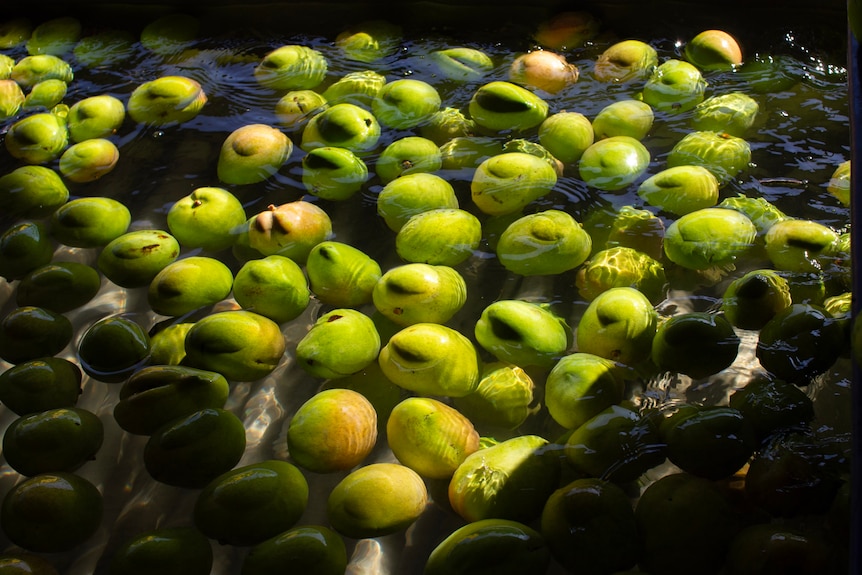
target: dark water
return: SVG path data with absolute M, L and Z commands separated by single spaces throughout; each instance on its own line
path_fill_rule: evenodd
M 128 60 L 106 69 L 87 69 L 70 58 L 76 73 L 64 103 L 107 92 L 125 101 L 136 86 L 162 75 L 185 75 L 200 82 L 209 100 L 194 121 L 158 129 L 127 120 L 113 139 L 121 153 L 116 170 L 96 182 L 69 185 L 72 196 L 106 196 L 121 200 L 132 210 L 133 228 L 165 228 L 169 206 L 198 187 L 218 185 L 216 161 L 221 144 L 231 131 L 250 123 L 277 124 L 275 104 L 284 93 L 262 88 L 253 77 L 253 68 L 268 51 L 287 43 L 314 47 L 326 56 L 330 67 L 319 92 L 349 71 L 372 69 L 391 80 L 416 77 L 437 86 L 444 106 L 464 109 L 480 83 L 507 79 L 512 57 L 536 47 L 530 37 L 538 10 L 520 18 L 502 18 L 499 27 L 405 24 L 403 40 L 393 54 L 369 65 L 343 59 L 333 39 L 343 26 L 365 15 L 334 11 L 332 20 L 308 22 L 298 13 L 277 12 L 277 17 L 227 26 L 221 19 L 171 56 L 156 55 L 137 43 Z M 721 199 L 741 194 L 765 198 L 789 216 L 821 222 L 840 232 L 849 229 L 849 211 L 825 190 L 832 173 L 849 155 L 849 113 L 842 29 L 784 24 L 779 18 L 765 30 L 720 14 L 709 27 L 726 29 L 740 37 L 746 59 L 781 58 L 792 81 L 780 91 L 753 94 L 760 107 L 755 124 L 745 136 L 752 149 L 752 165 L 721 190 Z M 105 493 L 107 520 L 92 544 L 56 559 L 66 573 L 105 573 L 105 560 L 100 557 L 127 536 L 156 525 L 182 524 L 194 502 L 194 493 L 179 492 L 150 480 L 140 463 L 141 439 L 122 434 L 110 416 L 117 389 L 88 379 L 80 405 L 102 415 L 109 436 L 97 459 L 80 470 Z M 379 261 L 384 270 L 400 264 L 394 250 L 394 235 L 377 215 L 375 200 L 383 185 L 373 173 L 374 161 L 386 145 L 410 132 L 384 129 L 378 148 L 366 159 L 372 176 L 360 194 L 342 203 L 308 197 L 302 183 L 299 132 L 288 133 L 296 146 L 280 172 L 263 183 L 228 187 L 242 202 L 249 217 L 267 207 L 303 198 L 315 202 L 330 215 L 336 240 L 355 245 Z M 301 318 L 284 326 L 289 351 L 281 367 L 264 381 L 234 386 L 229 406 L 247 423 L 249 446 L 242 465 L 264 457 L 285 456 L 284 429 L 293 411 L 320 386 L 292 362 L 292 348 L 322 307 L 314 303 Z M 635 97 L 641 83 L 610 85 L 593 80 L 591 72 L 597 56 L 615 41 L 633 36 L 656 47 L 660 61 L 682 57 L 684 42 L 699 30 L 704 14 L 688 26 L 667 24 L 641 30 L 605 25 L 590 42 L 561 52 L 580 69 L 580 81 L 555 95 L 544 94 L 552 112 L 575 111 L 592 118 L 610 102 Z M 573 271 L 556 277 L 521 278 L 505 271 L 485 242 L 476 254 L 458 268 L 468 282 L 468 304 L 449 324 L 469 335 L 482 308 L 494 300 L 516 297 L 549 303 L 574 326 L 586 303 L 575 288 Z M 358 543 L 350 573 L 415 573 L 437 540 L 459 523 L 452 516 L 434 507 L 408 533 Z M 746 334 L 735 366 L 706 381 L 693 382 L 682 376 L 661 376 L 632 391 L 644 404 L 687 401 L 721 403 L 758 370 L 752 347 L 756 334 Z M 587 186 L 570 165 L 551 192 L 527 208 L 527 213 L 550 208 L 563 209 L 582 221 L 599 207 L 643 206 L 635 184 L 617 192 L 600 192 Z M 843 358 L 806 391 L 816 399 L 818 430 L 841 444 L 849 431 L 849 362 Z M 427 54 L 450 45 L 477 48 L 491 56 L 496 68 L 479 82 L 461 83 L 440 79 Z M 105 314 L 133 313 L 149 328 L 161 319 L 147 309 L 145 291 L 106 285 L 90 306 L 71 315 L 78 328 Z M 743 262 L 723 281 L 674 284 L 660 310 L 713 310 L 732 275 L 761 262 Z M 657 114 L 653 129 L 643 142 L 652 155 L 649 169 L 642 179 L 663 169 L 669 150 L 691 127 L 691 113 Z M 311 505 L 302 523 L 325 522 L 325 497 L 339 477 L 314 476 Z M 705 72 L 708 96 L 749 89 L 746 79 L 738 72 Z M 85 32 L 114 27 L 136 34 L 153 14 L 147 12 L 135 19 L 106 18 Z M 238 573 L 243 551 L 218 547 L 216 573 Z M 559 434 L 544 410 L 517 433 Z M 463 208 L 483 217 L 470 201 L 470 180 L 462 177 L 451 180 Z M 69 250 L 58 246 L 57 258 L 94 262 L 96 254 L 89 250 Z M 20 165 L 0 149 L 0 175 Z M 4 492 L 19 476 L 5 465 L 0 470 Z M 6 311 L 12 308 L 14 284 L 2 285 Z M 372 457 L 380 461 L 392 459 L 382 439 Z M 27 54 L 22 46 L 5 52 L 16 60 Z M 234 271 L 242 264 L 228 253 L 222 257 Z M 0 221 L 4 228 L 13 222 L 0 208 Z M 517 136 L 537 140 L 535 130 Z M 642 484 L 667 471 L 660 468 Z M 0 123 L 3 134 L 13 120 Z M 3 426 L 15 416 L 4 413 Z M 673 216 L 658 214 L 668 224 Z

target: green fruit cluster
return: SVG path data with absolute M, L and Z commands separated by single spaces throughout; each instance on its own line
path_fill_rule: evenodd
M 73 17 L 0 22 L 0 118 L 6 154 L 0 157 L 0 276 L 4 277 L 0 326 L 0 403 L 10 416 L 2 438 L 3 455 L 16 480 L 2 493 L 0 528 L 10 542 L 28 552 L 0 555 L 0 568 L 56 572 L 45 560 L 100 546 L 108 574 L 209 574 L 220 553 L 236 553 L 236 573 L 257 575 L 284 571 L 345 574 L 351 541 L 400 536 L 434 508 L 448 531 L 421 550 L 425 573 L 543 573 L 556 563 L 567 571 L 610 575 L 636 569 L 657 574 L 777 572 L 781 553 L 791 554 L 812 573 L 827 573 L 844 548 L 822 537 L 839 531 L 834 517 L 818 532 L 783 520 L 841 514 L 849 466 L 843 440 L 813 427 L 816 395 L 859 349 L 850 307 L 849 162 L 827 167 L 819 200 L 838 216 L 824 223 L 747 186 L 764 154 L 762 94 L 795 89 L 745 67 L 740 46 L 726 31 L 707 30 L 671 52 L 636 39 L 610 43 L 591 14 L 569 11 L 540 26 L 528 54 L 412 41 L 391 21 L 358 19 L 326 42 L 294 35 L 269 50 L 213 48 L 197 15 L 170 13 L 149 21 L 138 34 L 88 29 Z M 96 470 L 112 463 L 110 448 L 137 466 L 121 488 Z M 166 525 L 137 508 L 150 494 L 158 505 L 179 502 Z M 101 73 L 137 69 L 121 90 L 96 91 Z M 559 53 L 579 46 L 595 61 L 582 71 Z M 599 105 L 572 98 L 583 91 L 614 94 Z M 404 59 L 412 68 L 397 79 L 391 70 Z M 130 497 L 118 518 L 112 497 Z M 664 551 L 669 540 L 680 543 L 681 556 Z

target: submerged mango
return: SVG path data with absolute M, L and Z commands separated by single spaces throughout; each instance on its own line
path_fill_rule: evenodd
M 439 401 L 429 398 L 412 397 L 404 400 L 393 408 L 387 422 L 387 435 L 389 447 L 401 463 L 412 469 L 425 478 L 440 479 L 449 478 L 464 459 L 479 448 L 479 436 L 468 419 L 456 410 Z

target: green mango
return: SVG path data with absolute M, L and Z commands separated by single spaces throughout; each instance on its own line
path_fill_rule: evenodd
M 294 526 L 302 516 L 308 503 L 309 489 L 306 479 L 297 467 L 285 461 L 270 459 L 235 468 L 220 475 L 207 484 L 198 495 L 194 506 L 193 517 L 195 526 L 206 536 L 223 544 L 242 546 L 256 545 L 280 534 Z
M 152 334 L 151 341 L 150 365 L 180 365 L 185 357 L 185 338 L 188 332 L 194 324 L 191 322 L 181 322 L 170 325 Z
M 137 86 L 129 96 L 126 106 L 127 112 L 133 121 L 154 126 L 166 126 L 186 122 L 196 117 L 206 103 L 208 98 L 201 86 L 196 80 L 183 76 L 163 76 Z
M 24 573 L 35 575 L 60 575 L 52 563 L 36 555 L 25 553 L 8 552 L 0 555 L 0 572 L 7 572 L 11 574 Z
M 729 477 L 742 468 L 752 456 L 757 445 L 754 429 L 741 412 L 732 407 L 722 406 L 714 406 L 704 407 L 696 406 L 691 409 L 682 409 L 662 422 L 659 433 L 667 447 L 665 452 L 670 461 L 688 473 L 713 480 L 717 480 Z
M 50 109 L 62 102 L 66 95 L 67 91 L 67 83 L 58 79 L 48 79 L 39 82 L 32 87 L 30 91 L 26 96 L 22 104 L 22 109 L 28 109 L 41 108 Z
M 383 373 L 389 380 L 403 388 L 421 395 L 460 397 L 473 392 L 478 387 L 480 372 L 480 360 L 476 350 L 470 340 L 457 331 L 439 324 L 419 323 L 407 327 L 393 335 L 381 350 L 378 360 Z
M 471 97 L 468 107 L 470 117 L 481 127 L 496 132 L 510 131 L 515 132 L 523 131 L 540 125 L 548 115 L 548 103 L 532 92 L 513 83 L 501 81 L 494 81 L 481 86 Z
M 549 209 L 524 216 L 511 223 L 500 236 L 496 248 L 496 252 L 499 262 L 509 271 L 523 276 L 544 275 L 558 275 L 580 266 L 588 257 L 592 248 L 592 240 L 581 224 L 565 211 Z
M 336 46 L 347 59 L 364 63 L 372 63 L 391 55 L 398 47 L 402 40 L 402 30 L 400 26 L 383 19 L 367 20 L 352 24 L 337 35 L 335 41 Z
M 727 287 L 722 296 L 721 308 L 726 319 L 734 326 L 740 329 L 759 330 L 778 313 L 792 303 L 790 288 L 787 279 L 772 269 L 758 269 L 749 271 L 742 276 L 733 280 Z
M 67 119 L 68 126 L 71 138 L 77 143 L 92 138 L 104 138 L 116 133 L 122 125 L 125 118 L 125 104 L 117 98 L 108 94 L 102 94 L 82 99 L 76 102 L 70 107 Z
M 407 78 L 403 78 L 386 83 L 382 88 L 372 102 L 372 113 L 382 125 L 393 129 L 402 130 L 415 128 L 427 123 L 440 108 L 441 104 L 441 98 L 435 87 L 422 80 Z
M 744 92 L 730 92 L 708 98 L 696 106 L 693 112 L 693 126 L 698 130 L 707 130 L 726 133 L 741 138 L 753 124 L 760 107 L 753 98 Z
M 763 375 L 757 375 L 743 387 L 733 392 L 729 398 L 729 407 L 738 410 L 753 428 L 757 441 L 761 443 L 777 432 L 804 427 L 813 420 L 815 415 L 813 402 L 809 396 L 798 387 L 788 382 Z
M 208 251 L 216 252 L 229 248 L 235 243 L 238 234 L 236 230 L 246 222 L 245 209 L 239 200 L 230 192 L 222 188 L 205 186 L 197 188 L 173 204 L 168 212 L 167 221 L 170 232 L 184 248 L 202 248 Z
M 627 494 L 623 489 L 610 482 L 593 478 L 577 479 L 555 491 L 549 498 L 543 510 L 541 521 L 541 533 L 554 558 L 571 571 L 589 573 L 615 573 L 635 566 L 639 558 L 640 546 L 633 510 Z
M 245 429 L 241 420 L 231 412 L 218 408 L 205 408 L 172 420 L 156 430 L 148 439 L 143 449 L 143 459 L 146 470 L 156 481 L 172 486 L 200 490 L 217 477 L 231 469 L 238 463 L 245 449 L 246 443 Z
M 702 166 L 685 165 L 668 168 L 648 178 L 638 186 L 637 194 L 649 204 L 658 208 L 676 215 L 682 215 L 701 209 L 715 206 L 718 202 L 719 190 L 718 180 L 709 170 Z
M 386 82 L 385 76 L 373 70 L 361 70 L 347 73 L 325 89 L 322 95 L 329 104 L 350 103 L 370 109 L 373 101 L 378 95 Z
M 361 394 L 353 390 L 341 388 L 330 388 L 316 394 L 300 406 L 291 420 L 287 432 L 286 442 L 290 457 L 299 466 L 315 473 L 332 473 L 352 469 L 364 461 L 375 447 L 378 436 L 378 419 L 374 406 Z
M 153 20 L 144 26 L 139 37 L 141 45 L 160 56 L 167 57 L 178 53 L 191 43 L 196 37 L 200 27 L 200 22 L 196 16 L 183 13 L 169 13 Z
M 539 517 L 546 500 L 557 487 L 561 471 L 559 458 L 546 439 L 535 435 L 521 435 L 479 450 L 468 456 L 457 468 L 449 484 L 449 501 L 456 513 L 469 522 L 495 518 L 524 522 L 528 522 Z
M 545 385 L 545 402 L 552 418 L 565 429 L 576 429 L 598 414 L 623 400 L 625 384 L 614 362 L 599 356 L 582 352 L 567 355 L 558 361 L 548 374 Z
M 525 524 L 515 521 L 494 518 L 473 522 L 458 528 L 450 534 L 433 549 L 426 562 L 423 575 L 519 575 L 525 573 L 545 573 L 550 563 L 551 557 L 546 541 L 540 533 Z
M 233 282 L 233 295 L 238 304 L 244 308 L 266 317 L 280 324 L 290 321 L 301 315 L 310 303 L 310 294 L 306 278 L 300 266 L 290 258 L 279 255 L 271 255 L 263 258 L 248 261 L 239 269 Z
M 21 278 L 32 271 L 50 263 L 54 254 L 54 247 L 44 225 L 39 222 L 26 221 L 13 225 L 0 235 L 0 274 L 9 282 Z
M 290 529 L 251 548 L 245 557 L 242 564 L 241 575 L 279 575 L 285 564 L 301 572 L 313 572 L 317 575 L 343 575 L 347 568 L 347 551 L 343 538 L 329 528 L 315 525 L 306 525 Z
M 33 306 L 42 307 L 60 313 L 64 313 L 83 306 L 94 298 L 101 288 L 101 277 L 96 269 L 91 266 L 76 262 L 53 262 L 35 269 L 21 279 L 16 292 L 16 303 L 20 306 Z
M 324 241 L 312 248 L 306 263 L 306 270 L 311 291 L 324 304 L 339 308 L 354 308 L 372 302 L 372 292 L 382 274 L 379 264 L 369 256 L 357 248 L 344 243 L 332 241 Z
M 332 310 L 318 318 L 307 333 L 296 345 L 296 357 L 300 367 L 313 376 L 328 379 L 342 377 L 358 372 L 376 360 L 380 349 L 380 337 L 372 320 L 361 312 L 348 308 Z
M 91 377 L 107 383 L 119 383 L 126 379 L 132 371 L 141 366 L 147 361 L 149 355 L 150 341 L 148 334 L 139 323 L 123 316 L 109 316 L 98 320 L 88 327 L 78 342 L 78 355 L 83 370 Z
M 840 320 L 834 317 L 820 306 L 811 304 L 793 303 L 776 314 L 761 328 L 756 349 L 756 355 L 764 369 L 777 377 L 802 386 L 807 385 L 813 377 L 829 369 L 838 358 L 844 348 L 844 335 Z
M 425 510 L 428 502 L 427 488 L 420 476 L 406 466 L 392 463 L 372 463 L 351 472 L 332 489 L 327 501 L 327 516 L 332 527 L 343 535 L 356 539 L 380 537 L 402 531 L 415 522 Z
M 345 148 L 327 146 L 310 150 L 302 159 L 302 181 L 308 192 L 322 199 L 337 201 L 345 200 L 354 196 L 368 179 L 368 168 L 364 161 L 351 151 Z
M 217 162 L 217 177 L 223 183 L 241 185 L 259 183 L 277 174 L 292 152 L 293 144 L 289 137 L 278 129 L 265 124 L 247 124 L 230 133 L 223 143 Z
M 377 145 L 381 131 L 379 122 L 372 113 L 357 105 L 345 102 L 331 106 L 311 118 L 303 129 L 300 146 L 306 152 L 316 148 L 332 146 L 345 148 L 358 155 L 372 151 Z
M 479 435 L 469 420 L 457 410 L 435 399 L 418 397 L 409 397 L 394 407 L 386 423 L 388 445 L 399 462 L 415 471 L 425 479 L 449 479 L 464 459 L 479 448 Z
M 381 181 L 385 184 L 403 175 L 420 172 L 433 173 L 442 168 L 442 157 L 437 144 L 430 140 L 419 136 L 407 136 L 394 141 L 386 147 L 377 159 L 375 170 Z
M 751 161 L 751 151 L 749 143 L 743 139 L 726 133 L 720 133 L 706 130 L 690 132 L 674 145 L 667 157 L 667 167 L 674 167 L 684 165 L 694 165 L 706 167 L 718 179 L 720 188 L 725 185 L 739 174 L 748 168 Z
M 50 215 L 50 233 L 58 241 L 67 246 L 87 248 L 103 247 L 127 232 L 131 221 L 131 213 L 125 205 L 115 199 L 104 197 L 81 197 L 72 200 L 60 206 Z
M 397 232 L 402 228 L 413 215 L 436 208 L 459 208 L 459 203 L 452 184 L 440 176 L 433 174 L 421 172 L 402 176 L 386 184 L 376 197 L 377 212 L 392 231 Z
M 255 79 L 263 86 L 275 90 L 294 90 L 313 89 L 325 79 L 328 67 L 326 57 L 320 52 L 310 47 L 299 45 L 286 45 L 275 49 L 266 54 L 254 70 Z
M 17 61 L 10 73 L 9 77 L 17 83 L 23 90 L 28 90 L 40 82 L 50 79 L 60 80 L 68 84 L 74 77 L 74 73 L 70 64 L 57 56 L 48 54 L 26 56 Z
M 547 306 L 519 300 L 498 300 L 485 307 L 474 328 L 474 335 L 480 346 L 495 356 L 498 360 L 510 363 L 522 368 L 533 366 L 550 367 L 565 354 L 572 340 L 572 331 L 563 319 L 554 314 Z
M 244 310 L 233 310 L 214 313 L 199 320 L 191 327 L 185 339 L 186 365 L 223 374 L 228 380 L 239 381 L 255 381 L 268 375 L 278 366 L 285 351 L 285 339 L 278 324 L 262 315 Z
M 303 90 L 291 90 L 279 99 L 275 107 L 275 112 L 279 124 L 290 131 L 302 128 L 311 117 L 319 113 L 328 106 L 328 99 L 319 93 L 308 89 Z
M 522 368 L 503 362 L 493 362 L 484 365 L 477 389 L 468 395 L 456 398 L 453 401 L 457 409 L 477 425 L 487 425 L 507 429 L 517 429 L 531 415 L 539 411 L 539 406 L 534 405 L 534 395 L 535 385 L 529 375 Z
M 0 120 L 6 120 L 15 117 L 21 109 L 25 100 L 25 96 L 20 86 L 14 80 L 8 79 L 0 79 Z
M 37 475 L 18 483 L 8 491 L 4 497 L 0 514 L 4 532 L 11 542 L 29 551 L 40 553 L 57 553 L 69 551 L 89 540 L 96 532 L 101 524 L 104 505 L 101 492 L 87 479 L 70 472 L 51 472 Z
M 466 47 L 454 47 L 434 51 L 429 55 L 439 71 L 447 78 L 462 82 L 479 81 L 494 68 L 493 60 L 486 53 L 478 49 Z
M 0 26 L 0 48 L 4 49 L 13 48 L 25 43 L 32 33 L 33 26 L 31 20 L 27 17 L 21 16 L 11 18 L 4 21 Z
M 482 228 L 480 220 L 468 211 L 456 208 L 438 208 L 415 214 L 399 229 L 395 239 L 396 251 L 401 259 L 410 262 L 454 267 L 470 258 L 479 247 L 482 236 Z
M 65 316 L 44 308 L 32 306 L 17 307 L 9 312 L 0 323 L 0 357 L 9 363 L 16 364 L 48 356 L 54 356 L 65 348 L 72 341 L 73 329 L 70 320 Z
M 606 290 L 616 287 L 632 287 L 644 294 L 651 302 L 656 304 L 664 299 L 668 286 L 668 282 L 663 264 L 648 255 L 633 248 L 624 246 L 618 246 L 598 251 L 591 256 L 577 272 L 575 283 L 580 295 L 590 302 Z
M 113 142 L 104 138 L 92 138 L 71 145 L 62 153 L 59 163 L 60 172 L 67 180 L 77 183 L 85 183 L 95 181 L 112 171 L 119 160 L 119 150 Z
M 380 278 L 372 290 L 372 301 L 379 312 L 398 325 L 407 326 L 419 323 L 446 323 L 465 305 L 467 296 L 465 279 L 455 269 L 447 266 L 437 266 L 421 263 L 408 263 L 388 270 Z
M 108 574 L 113 575 L 143 575 L 157 571 L 163 575 L 208 575 L 212 571 L 213 553 L 210 541 L 194 527 L 167 527 L 142 532 L 122 542 L 113 553 L 110 560 Z
M 732 264 L 753 246 L 757 231 L 752 221 L 743 213 L 730 209 L 714 207 L 697 210 L 689 213 L 672 222 L 667 229 L 664 240 L 664 251 L 669 260 L 688 269 L 701 270 Z
M 651 359 L 660 370 L 682 373 L 696 379 L 706 378 L 719 372 L 730 366 L 736 359 L 741 342 L 740 338 L 735 332 L 732 324 L 722 315 L 706 312 L 687 312 L 670 317 L 660 322 L 652 342 Z
M 114 407 L 113 416 L 119 426 L 129 433 L 140 435 L 152 435 L 160 427 L 175 419 L 205 408 L 223 408 L 229 396 L 229 385 L 224 376 L 218 373 L 179 365 L 149 365 L 135 372 L 123 383 L 119 393 L 119 400 Z
M 46 216 L 65 204 L 69 198 L 69 191 L 60 176 L 55 170 L 44 166 L 35 166 L 31 165 L 18 167 L 0 178 L 0 199 L 5 207 L 8 215 L 28 218 L 32 217 L 36 218 Z
M 73 407 L 61 407 L 22 416 L 12 422 L 3 434 L 2 444 L 4 457 L 10 466 L 23 475 L 32 477 L 41 473 L 51 472 L 74 471 L 90 460 L 94 459 L 103 442 L 104 431 L 101 419 L 90 411 Z
M 66 359 L 53 357 L 43 357 L 20 363 L 0 373 L 0 403 L 19 416 L 58 408 L 75 406 L 81 393 L 82 373 L 80 368 L 74 363 Z
M 108 242 L 101 251 L 97 261 L 99 270 L 110 280 L 119 286 L 129 288 L 148 286 L 159 272 L 179 257 L 180 247 L 175 237 L 162 230 L 145 229 L 125 233 Z
M 650 416 L 641 416 L 637 413 L 620 405 L 612 405 L 594 416 L 575 429 L 566 440 L 565 451 L 567 460 L 578 472 L 617 483 L 622 483 L 634 480 L 650 469 L 663 463 L 665 459 L 665 446 L 659 434 L 658 426 Z
M 136 40 L 129 31 L 117 29 L 104 29 L 83 37 L 78 42 L 73 49 L 73 53 L 77 62 L 89 68 L 97 68 L 103 66 L 109 67 L 120 63 L 131 58 L 135 51 L 135 44 Z
M 62 16 L 43 21 L 35 27 L 26 43 L 27 52 L 31 55 L 43 54 L 62 55 L 72 50 L 80 37 L 82 28 L 82 22 L 73 16 Z
M 556 172 L 546 161 L 533 155 L 522 152 L 508 152 L 492 156 L 481 163 L 476 169 L 471 182 L 471 196 L 474 204 L 484 213 L 490 215 L 503 215 L 519 211 L 529 204 L 550 192 L 557 182 Z
M 630 366 L 634 365 L 648 358 L 657 327 L 658 315 L 649 299 L 642 293 L 632 287 L 615 287 L 604 291 L 589 303 L 578 324 L 576 334 L 577 347 L 582 352 L 591 353 Z
M 64 119 L 52 113 L 42 112 L 23 117 L 11 125 L 6 133 L 5 144 L 10 155 L 28 164 L 46 164 L 60 157 L 68 143 L 68 130 Z
M 149 285 L 148 292 L 148 302 L 152 310 L 156 313 L 169 316 L 180 316 L 205 306 L 213 305 L 223 300 L 230 294 L 233 283 L 233 274 L 225 264 L 216 259 L 203 256 L 190 256 L 170 263 L 160 270 Z

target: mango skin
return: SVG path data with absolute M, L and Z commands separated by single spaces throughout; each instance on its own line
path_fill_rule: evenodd
M 21 279 L 16 292 L 16 303 L 20 306 L 39 306 L 60 313 L 71 311 L 84 305 L 94 298 L 101 288 L 101 277 L 96 269 L 88 265 L 75 262 L 54 262 L 33 270 Z
M 10 226 L 0 237 L 0 274 L 8 281 L 19 279 L 34 270 L 51 262 L 54 252 L 54 246 L 43 223 L 31 221 L 26 221 Z
M 195 503 L 193 515 L 195 525 L 203 534 L 224 544 L 242 546 L 258 544 L 291 528 L 301 518 L 308 502 L 309 491 L 307 481 L 298 468 L 287 462 L 279 460 L 266 460 L 230 470 L 212 480 L 199 494 Z
M 296 345 L 296 356 L 300 367 L 313 376 L 324 378 L 335 378 L 348 376 L 361 370 L 376 360 L 380 349 L 380 337 L 372 320 L 364 314 L 352 309 L 347 308 L 334 310 L 323 315 L 314 323 L 308 333 Z
M 346 547 L 342 537 L 327 527 L 316 525 L 304 525 L 286 531 L 251 548 L 243 562 L 241 575 L 278 575 L 282 573 L 284 565 L 291 565 L 297 572 L 304 573 L 312 572 L 318 575 L 344 575 L 348 561 Z
M 44 308 L 32 306 L 26 306 L 13 309 L 0 323 L 0 357 L 12 364 L 17 364 L 42 357 L 55 355 L 64 349 L 72 340 L 73 330 L 70 320 L 63 315 Z
M 104 434 L 103 425 L 99 417 L 89 411 L 73 407 L 64 407 L 22 416 L 13 421 L 4 433 L 2 442 L 4 456 L 11 467 L 23 475 L 34 476 L 40 473 L 64 471 L 75 471 L 89 460 L 94 459 L 103 442 Z
M 448 488 L 449 501 L 455 511 L 468 522 L 492 518 L 501 518 L 515 521 L 528 522 L 540 516 L 545 501 L 557 487 L 561 471 L 559 457 L 551 448 L 547 440 L 537 435 L 522 435 L 477 451 L 467 457 L 455 471 Z
M 123 316 L 116 315 L 105 317 L 95 322 L 84 332 L 78 343 L 78 357 L 85 372 L 91 377 L 107 383 L 119 383 L 129 376 L 134 369 L 147 361 L 149 355 L 150 341 L 147 333 L 139 323 Z
M 378 263 L 368 255 L 351 245 L 334 241 L 324 241 L 314 247 L 309 254 L 306 263 L 306 270 L 311 290 L 319 300 L 325 304 L 342 308 L 355 308 L 371 302 L 373 288 L 383 274 Z
M 0 200 L 4 207 L 4 213 L 10 216 L 29 218 L 39 218 L 50 215 L 57 209 L 63 206 L 69 199 L 69 191 L 65 183 L 57 172 L 53 169 L 45 166 L 33 165 L 19 167 L 0 177 Z
M 290 423 L 287 433 L 287 445 L 291 458 L 300 466 L 316 473 L 329 473 L 348 470 L 360 464 L 371 452 L 377 440 L 377 415 L 373 405 L 361 394 L 349 389 L 333 388 L 318 393 L 300 406 Z
M 484 519 L 463 526 L 453 532 L 436 546 L 428 558 L 423 573 L 425 575 L 520 575 L 526 573 L 544 573 L 550 564 L 551 556 L 546 542 L 541 533 L 520 522 L 503 519 Z
M 18 416 L 62 407 L 74 407 L 81 393 L 82 371 L 75 363 L 62 358 L 44 357 L 17 364 L 0 374 L 0 402 Z
M 381 350 L 378 360 L 384 375 L 396 385 L 421 395 L 439 395 L 459 397 L 472 393 L 478 387 L 481 361 L 471 341 L 457 331 L 439 324 L 419 323 L 407 327 L 392 336 L 389 341 Z
M 218 373 L 184 366 L 172 365 L 153 365 L 142 368 L 130 376 L 120 389 L 119 400 L 114 407 L 113 414 L 115 420 L 122 429 L 130 433 L 140 435 L 152 435 L 158 428 L 174 419 L 208 407 L 223 408 L 229 395 L 229 385 L 225 377 Z
M 334 529 L 345 536 L 358 539 L 383 536 L 401 531 L 416 521 L 425 509 L 428 501 L 427 489 L 420 476 L 405 466 L 391 463 L 375 463 L 360 468 L 347 476 L 331 491 L 327 504 L 327 514 Z
M 212 548 L 209 540 L 197 530 L 192 527 L 175 527 L 171 528 L 161 528 L 143 532 L 124 542 L 118 547 L 111 558 L 109 570 L 110 575 L 145 575 L 157 572 L 163 575 L 207 575 L 211 572 L 213 560 Z
M 310 303 L 310 294 L 306 278 L 301 268 L 295 261 L 288 257 L 274 254 L 263 258 L 248 261 L 241 267 L 233 281 L 233 292 L 234 298 L 240 306 L 260 314 L 280 324 L 290 321 L 301 315 Z
M 445 479 L 450 477 L 464 458 L 479 449 L 479 436 L 471 422 L 458 411 L 439 401 L 431 398 L 411 397 L 399 403 L 392 411 L 387 422 L 387 435 L 389 447 L 401 463 L 411 468 L 424 478 Z
M 180 316 L 205 306 L 214 304 L 224 299 L 230 294 L 233 283 L 233 275 L 228 267 L 217 259 L 201 256 L 191 256 L 173 262 L 164 267 L 153 279 L 148 288 L 148 301 L 152 310 L 158 314 L 170 316 Z
M 150 436 L 144 447 L 143 458 L 146 470 L 157 481 L 173 486 L 187 488 L 202 488 L 216 477 L 234 467 L 239 461 L 245 449 L 246 442 L 245 429 L 241 420 L 231 412 L 217 408 L 206 408 L 170 421 Z
M 59 242 L 68 246 L 85 248 L 102 247 L 127 232 L 131 221 L 131 215 L 128 208 L 117 200 L 105 197 L 83 197 L 74 199 L 66 203 L 53 212 L 50 219 L 50 233 Z
M 285 351 L 285 341 L 278 324 L 261 315 L 245 310 L 217 312 L 198 321 L 192 326 L 185 338 L 186 365 L 221 373 L 229 380 L 240 381 L 254 381 L 269 375 L 278 365 Z
M 103 500 L 101 492 L 89 481 L 76 474 L 68 472 L 52 472 L 37 475 L 15 485 L 4 497 L 0 511 L 0 516 L 5 534 L 13 543 L 29 551 L 40 553 L 56 553 L 68 551 L 82 544 L 95 534 L 102 521 Z
M 128 288 L 141 287 L 148 285 L 160 271 L 179 256 L 180 250 L 179 244 L 173 236 L 162 230 L 149 229 L 128 232 L 114 239 L 103 248 L 98 258 L 98 268 L 108 279 L 119 286 Z

